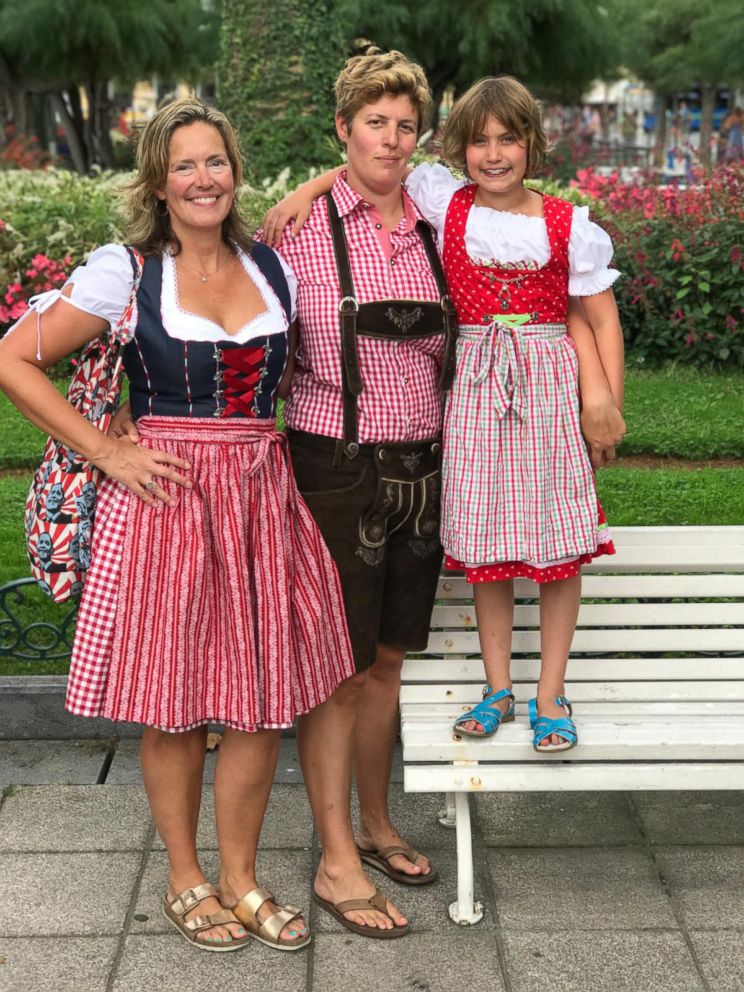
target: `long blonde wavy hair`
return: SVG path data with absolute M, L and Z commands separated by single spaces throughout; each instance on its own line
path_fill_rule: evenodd
M 181 249 L 180 243 L 173 231 L 168 213 L 160 213 L 158 191 L 165 187 L 168 174 L 170 142 L 175 131 L 180 127 L 199 122 L 215 127 L 222 138 L 232 170 L 235 192 L 229 212 L 222 224 L 222 236 L 226 245 L 234 251 L 237 247 L 249 252 L 252 240 L 245 221 L 241 213 L 237 195 L 243 179 L 243 166 L 235 131 L 226 116 L 216 109 L 195 98 L 186 97 L 166 104 L 145 125 L 139 137 L 136 154 L 137 174 L 122 190 L 127 216 L 127 242 L 145 255 L 161 254 L 168 248 L 176 255 Z

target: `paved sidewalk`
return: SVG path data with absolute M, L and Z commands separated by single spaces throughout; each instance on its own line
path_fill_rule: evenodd
M 441 796 L 403 795 L 398 765 L 392 794 L 396 820 L 412 845 L 432 853 L 442 876 L 438 884 L 418 890 L 386 886 L 412 919 L 414 934 L 399 941 L 377 942 L 352 936 L 316 908 L 308 909 L 314 940 L 307 953 L 281 954 L 255 942 L 240 954 L 210 955 L 193 951 L 163 918 L 158 904 L 165 884 L 166 859 L 150 819 L 137 765 L 136 743 L 0 741 L 0 879 L 0 988 L 5 992 L 339 992 L 603 992 L 741 992 L 744 988 L 744 796 L 734 793 L 485 795 L 474 798 L 476 890 L 486 909 L 484 920 L 472 929 L 451 924 L 445 909 L 456 893 L 454 835 L 435 822 Z M 259 866 L 261 880 L 284 900 L 310 908 L 311 873 L 318 847 L 292 741 L 285 740 L 263 835 Z M 217 878 L 211 787 L 206 783 L 200 842 L 206 872 Z

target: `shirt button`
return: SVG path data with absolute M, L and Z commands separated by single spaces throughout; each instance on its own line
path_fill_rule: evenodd
M 379 230 L 382 228 L 382 224 L 380 223 L 376 223 L 375 226 L 376 229 Z
M 402 381 L 404 385 L 407 385 L 409 380 L 408 377 L 403 377 Z
M 395 259 L 391 259 L 390 264 L 392 266 L 396 265 L 395 264 Z

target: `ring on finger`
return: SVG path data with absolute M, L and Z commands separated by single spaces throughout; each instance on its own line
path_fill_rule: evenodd
M 145 483 L 144 482 L 144 487 L 148 492 L 154 490 L 156 487 L 156 482 L 152 479 Z

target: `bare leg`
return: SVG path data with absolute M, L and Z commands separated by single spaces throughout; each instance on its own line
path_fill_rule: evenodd
M 565 709 L 555 704 L 555 697 L 564 693 L 565 674 L 571 645 L 576 625 L 580 603 L 581 585 L 581 575 L 543 584 L 540 593 L 541 671 L 537 692 L 538 710 L 539 715 L 555 718 L 565 716 Z M 543 744 L 560 744 L 564 739 L 553 733 Z
M 315 890 L 320 897 L 335 903 L 349 899 L 366 898 L 373 894 L 375 887 L 363 871 L 354 839 L 350 816 L 350 793 L 353 738 L 359 700 L 367 677 L 365 673 L 351 677 L 340 685 L 330 698 L 300 719 L 298 727 L 299 754 L 309 798 L 323 847 L 321 859 L 315 881 Z M 373 910 L 345 913 L 350 921 L 363 925 L 390 929 L 393 924 L 384 915 Z M 407 921 L 389 901 L 386 907 L 396 925 L 404 925 Z
M 167 733 L 146 726 L 143 735 L 141 749 L 141 762 L 144 782 L 155 824 L 166 847 L 169 861 L 168 895 L 169 901 L 182 891 L 195 887 L 206 880 L 197 857 L 196 836 L 200 807 L 206 736 L 206 726 L 182 733 Z M 207 942 L 229 942 L 233 936 L 243 936 L 245 932 L 241 926 L 232 924 L 201 931 L 196 940 Z M 222 907 L 216 897 L 201 902 L 187 917 L 217 914 Z
M 510 579 L 485 583 L 475 583 L 472 588 L 482 654 L 488 683 L 494 691 L 511 687 L 510 662 L 514 604 L 513 583 Z M 511 701 L 507 697 L 490 705 L 505 713 L 508 709 Z M 465 729 L 482 732 L 483 728 L 479 721 L 472 720 L 462 724 Z
M 280 740 L 280 730 L 260 730 L 254 733 L 245 733 L 226 728 L 219 750 L 215 772 L 215 803 L 217 834 L 221 860 L 220 893 L 225 907 L 232 907 L 245 895 L 257 887 L 256 872 L 256 852 L 276 767 Z M 286 926 L 281 933 L 283 940 L 300 939 L 306 932 L 304 921 L 298 918 Z M 267 903 L 259 910 L 258 919 L 263 921 L 279 908 L 275 903 Z
M 354 764 L 360 807 L 360 843 L 364 847 L 372 850 L 405 843 L 389 819 L 388 795 L 399 709 L 400 674 L 405 652 L 385 645 L 378 645 L 376 660 L 369 670 L 367 680 L 361 694 L 354 740 Z M 412 875 L 428 874 L 431 869 L 427 858 L 420 854 L 415 865 L 403 855 L 395 855 L 390 860 L 391 867 Z

